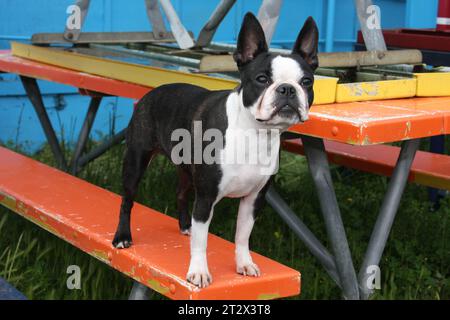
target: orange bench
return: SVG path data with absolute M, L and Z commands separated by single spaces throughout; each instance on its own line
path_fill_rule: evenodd
M 378 145 L 358 146 L 325 140 L 325 147 L 330 163 L 344 166 L 363 171 L 387 176 L 391 176 L 400 152 L 400 148 L 388 145 Z M 416 155 L 412 164 L 408 180 L 422 185 L 440 189 L 450 190 L 450 156 L 421 151 L 417 151 Z M 290 140 L 283 140 L 282 145 L 283 149 L 292 153 L 304 155 L 303 145 L 300 139 L 294 139 Z
M 144 285 L 172 299 L 271 299 L 298 295 L 300 291 L 300 272 L 255 253 L 252 254 L 255 262 L 261 267 L 262 275 L 258 278 L 241 276 L 235 273 L 234 252 L 234 245 L 210 233 L 208 241 L 208 257 L 210 270 L 214 279 L 213 284 L 206 288 L 200 289 L 187 282 L 185 278 L 189 261 L 189 238 L 179 233 L 177 220 L 147 207 L 138 204 L 134 205 L 132 222 L 134 246 L 126 250 L 119 250 L 112 247 L 111 242 L 117 222 L 120 196 L 75 177 L 7 149 L 0 147 L 0 203 L 13 211 L 125 274 Z

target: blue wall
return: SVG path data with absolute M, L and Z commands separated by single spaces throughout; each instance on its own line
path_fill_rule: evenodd
M 356 17 L 353 0 L 284 0 L 280 19 L 273 40 L 274 45 L 290 48 L 304 20 L 310 15 L 314 17 L 320 29 L 320 51 L 348 51 L 352 50 L 358 28 L 358 21 Z M 63 32 L 66 19 L 66 9 L 74 0 L 0 0 L 0 49 L 8 49 L 10 40 L 27 40 L 34 32 Z M 19 80 L 16 75 L 0 74 L 0 141 L 12 141 L 27 145 L 30 151 L 37 150 L 44 141 L 44 136 L 31 106 L 25 96 Z M 144 0 L 92 0 L 90 9 L 83 31 L 141 31 L 151 29 L 145 11 Z M 88 98 L 77 96 L 76 88 L 40 81 L 50 113 L 51 119 L 61 137 L 71 141 L 78 135 L 82 120 L 87 109 Z M 415 27 L 434 27 L 438 0 L 374 0 L 374 4 L 379 5 L 381 9 L 382 28 Z M 132 108 L 132 101 L 128 99 L 107 98 L 102 104 L 94 128 L 96 138 L 109 132 L 112 127 L 120 129 L 127 124 Z M 185 26 L 196 35 L 220 0 L 171 0 Z M 234 42 L 236 38 L 243 15 L 248 11 L 257 12 L 261 0 L 239 0 L 221 25 L 213 40 L 217 41 Z M 112 125 L 112 118 L 116 118 L 116 123 Z

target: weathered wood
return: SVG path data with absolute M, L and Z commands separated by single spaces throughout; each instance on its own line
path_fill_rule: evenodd
M 382 65 L 398 64 L 402 63 L 411 64 L 422 63 L 422 55 L 420 51 L 412 49 L 410 50 L 380 51 L 341 52 L 325 53 L 319 53 L 319 67 L 352 67 L 359 66 Z M 228 72 L 237 71 L 236 65 L 231 55 L 210 55 L 202 58 L 200 64 L 200 72 Z
M 152 32 L 84 32 L 79 34 L 79 38 L 75 41 L 67 41 L 62 33 L 38 33 L 33 35 L 31 41 L 34 44 L 42 44 L 65 43 L 75 43 L 79 44 L 94 43 L 128 43 L 137 42 L 141 43 L 156 42 L 174 42 L 176 41 L 171 32 L 166 33 L 163 38 L 156 38 Z

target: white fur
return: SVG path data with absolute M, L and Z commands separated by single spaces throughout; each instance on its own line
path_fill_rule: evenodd
M 258 161 L 255 163 L 248 161 L 244 163 L 237 163 L 235 156 L 242 157 L 249 160 L 253 157 L 257 159 L 262 158 L 261 153 L 270 148 L 270 162 L 275 164 L 278 160 L 280 138 L 278 134 L 271 134 L 267 133 L 267 136 L 262 133 L 273 128 L 260 123 L 253 116 L 248 109 L 244 107 L 241 101 L 241 96 L 234 92 L 228 98 L 226 105 L 228 122 L 228 127 L 225 133 L 225 146 L 222 151 L 221 160 L 222 179 L 219 185 L 219 197 L 243 197 L 256 192 L 260 191 L 277 168 L 276 166 L 267 171 L 268 168 Z M 244 150 L 245 154 L 237 154 L 240 149 L 239 143 L 243 140 L 239 133 L 246 130 L 256 133 L 256 141 L 263 143 L 252 144 L 251 142 Z
M 272 79 L 274 83 L 280 83 L 284 82 L 293 81 L 297 83 L 304 75 L 304 74 L 299 65 L 298 62 L 291 58 L 287 57 L 277 56 L 272 61 L 272 67 L 271 65 L 272 73 Z
M 254 223 L 254 218 L 253 214 L 254 208 L 254 203 L 257 197 L 257 193 L 253 193 L 241 199 L 239 207 L 236 231 L 235 240 L 236 247 L 235 250 L 236 267 L 237 273 L 252 276 L 259 276 L 260 272 L 258 266 L 253 261 L 250 254 L 249 245 L 249 240 Z
M 212 278 L 208 268 L 206 251 L 207 247 L 208 230 L 213 214 L 213 207 L 212 209 L 208 221 L 204 223 L 203 222 L 199 222 L 192 218 L 191 234 L 190 243 L 191 256 L 189 268 L 187 275 L 187 280 L 193 284 L 197 286 L 202 288 L 208 286 L 212 282 Z

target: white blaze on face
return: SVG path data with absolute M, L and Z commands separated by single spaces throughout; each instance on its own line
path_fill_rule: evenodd
M 253 110 L 255 118 L 259 120 L 267 120 L 271 118 L 275 108 L 276 90 L 281 84 L 290 84 L 295 88 L 300 107 L 299 111 L 302 116 L 303 121 L 307 119 L 308 100 L 306 92 L 299 84 L 300 79 L 304 76 L 304 74 L 297 61 L 288 57 L 278 56 L 272 60 L 271 70 L 272 72 L 272 83 L 266 90 L 261 98 L 256 103 Z M 287 124 L 291 124 L 289 119 L 283 119 L 276 114 L 268 123 L 272 123 L 284 122 Z M 298 119 L 291 119 L 293 124 Z

